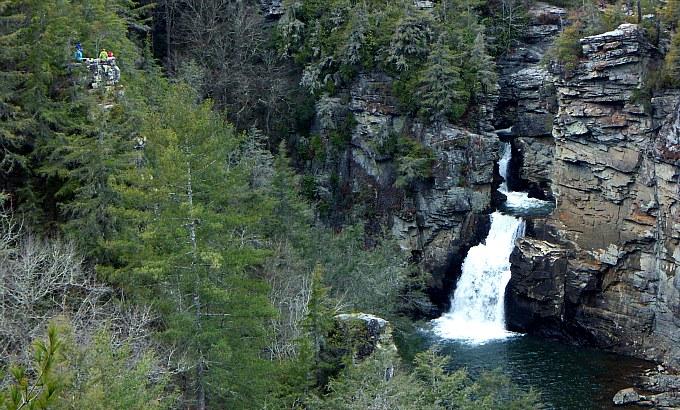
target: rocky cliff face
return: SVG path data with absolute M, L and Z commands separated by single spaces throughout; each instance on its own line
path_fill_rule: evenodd
M 266 19 L 277 19 L 284 14 L 285 10 L 283 0 L 260 0 L 260 6 Z
M 545 199 L 552 198 L 551 177 L 554 153 L 554 141 L 552 135 L 553 119 L 557 111 L 556 90 L 552 76 L 543 65 L 544 56 L 561 30 L 566 16 L 566 10 L 538 2 L 529 10 L 530 22 L 527 32 L 519 46 L 499 61 L 500 87 L 500 96 L 495 115 L 496 128 L 506 130 L 502 133 L 512 137 L 513 157 L 511 187 L 520 190 L 527 190 L 534 196 Z
M 375 225 L 374 230 L 388 227 L 397 239 L 402 249 L 422 264 L 425 270 L 432 273 L 428 286 L 434 303 L 442 309 L 447 307 L 450 292 L 467 249 L 481 241 L 488 229 L 488 212 L 491 207 L 494 178 L 494 165 L 498 157 L 499 139 L 494 133 L 475 133 L 447 124 L 425 126 L 413 118 L 399 112 L 396 100 L 392 93 L 392 79 L 382 72 L 362 73 L 348 91 L 348 95 L 324 104 L 346 107 L 353 124 L 348 148 L 335 165 L 326 164 L 326 168 L 333 167 L 347 185 L 356 208 L 363 210 L 367 225 Z M 434 159 L 431 174 L 401 188 L 396 182 L 399 175 L 398 155 L 388 148 L 396 136 L 415 139 L 433 154 Z M 318 117 L 323 117 L 324 108 L 320 108 Z
M 680 210 L 678 135 L 680 116 L 677 94 L 669 93 L 656 97 L 648 105 L 636 97 L 650 60 L 658 57 L 636 25 L 624 24 L 614 31 L 582 39 L 583 57 L 572 76 L 555 78 L 558 109 L 553 126 L 555 145 L 550 185 L 557 200 L 556 210 L 546 221 L 534 221 L 533 236 L 520 241 L 512 257 L 512 278 L 507 294 L 509 321 L 513 328 L 574 339 L 630 354 L 667 362 L 675 367 L 680 367 Z
M 105 62 L 101 62 L 95 58 L 84 62 L 88 70 L 90 75 L 88 79 L 89 86 L 93 89 L 97 89 L 116 85 L 120 80 L 120 70 L 116 63 L 115 59 L 111 59 Z

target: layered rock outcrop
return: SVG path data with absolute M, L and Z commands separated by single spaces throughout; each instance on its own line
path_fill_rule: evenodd
M 422 262 L 425 269 L 433 273 L 429 288 L 435 290 L 433 296 L 435 304 L 446 305 L 456 274 L 451 269 L 458 269 L 467 250 L 482 239 L 486 233 L 488 218 L 485 214 L 491 207 L 494 164 L 498 157 L 499 141 L 494 133 L 474 133 L 445 123 L 430 127 L 400 113 L 391 92 L 392 79 L 381 73 L 362 74 L 351 90 L 350 110 L 356 123 L 351 142 L 351 159 L 355 170 L 354 191 L 359 191 L 369 185 L 377 197 L 392 205 L 385 221 L 403 249 Z M 396 135 L 409 135 L 431 151 L 434 157 L 430 176 L 410 186 L 394 190 L 399 171 L 395 156 L 382 154 L 379 148 Z
M 678 145 L 679 110 L 677 94 L 669 93 L 646 103 L 637 97 L 650 59 L 658 57 L 636 25 L 624 24 L 614 31 L 581 39 L 583 57 L 570 77 L 559 77 L 556 81 L 559 110 L 554 122 L 555 151 L 551 176 L 557 206 L 552 216 L 537 229 L 533 237 L 520 243 L 512 257 L 513 278 L 507 293 L 511 326 L 517 329 L 571 338 L 620 352 L 666 362 L 680 368 L 680 204 Z
M 500 60 L 498 65 L 500 76 L 500 96 L 495 115 L 496 128 L 505 130 L 504 134 L 512 137 L 511 142 L 513 146 L 513 178 L 510 182 L 511 187 L 520 190 L 528 190 L 531 195 L 545 199 L 552 197 L 551 185 L 552 161 L 554 149 L 554 141 L 552 135 L 553 119 L 557 111 L 556 89 L 554 85 L 553 77 L 544 66 L 545 55 L 562 28 L 566 13 L 565 9 L 538 2 L 529 9 L 530 23 L 526 33 L 517 47 Z
M 345 95 L 324 99 L 317 108 L 317 131 L 322 135 L 330 135 L 325 146 L 333 146 L 333 123 L 352 124 L 347 148 L 340 154 L 327 153 L 324 174 L 336 173 L 346 188 L 345 197 L 351 196 L 353 208 L 361 213 L 356 219 L 364 219 L 367 226 L 376 231 L 388 228 L 397 239 L 402 249 L 422 264 L 425 270 L 431 273 L 428 286 L 434 303 L 442 309 L 446 308 L 463 258 L 469 248 L 483 239 L 488 229 L 488 213 L 491 209 L 494 180 L 494 164 L 498 158 L 499 140 L 494 133 L 476 133 L 444 123 L 426 127 L 416 119 L 400 112 L 396 98 L 392 94 L 392 78 L 381 72 L 371 72 L 359 75 Z M 420 168 L 421 175 L 403 182 L 404 175 L 413 169 L 404 165 L 404 158 L 412 154 L 394 148 L 410 144 L 419 152 L 427 151 L 431 161 Z M 413 142 L 404 144 L 405 139 Z
M 638 381 L 635 388 L 631 387 L 620 390 L 613 398 L 614 405 L 633 405 L 658 409 L 677 409 L 680 405 L 680 376 L 676 375 L 668 374 L 662 366 L 659 366 L 658 370 L 648 370 Z
M 269 19 L 277 19 L 284 14 L 285 10 L 283 0 L 260 0 L 260 6 L 263 12 L 265 17 Z

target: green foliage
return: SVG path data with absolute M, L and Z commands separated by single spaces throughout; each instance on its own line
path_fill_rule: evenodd
M 422 387 L 413 376 L 400 367 L 394 368 L 398 361 L 395 353 L 387 350 L 376 353 L 369 359 L 355 365 L 351 365 L 346 368 L 342 375 L 331 382 L 329 388 L 331 393 L 321 401 L 317 401 L 315 408 L 339 410 L 388 409 L 401 409 L 405 410 L 426 409 L 433 409 L 425 399 Z M 392 368 L 394 373 L 391 378 L 385 377 L 391 373 Z
M 439 41 L 430 54 L 426 66 L 419 76 L 415 97 L 419 100 L 419 115 L 431 122 L 438 122 L 448 118 L 457 119 L 464 113 L 469 96 L 462 80 L 462 74 L 460 68 L 463 55 L 456 53 L 443 41 Z
M 317 406 L 320 408 L 341 409 L 394 408 L 405 409 L 489 409 L 529 409 L 538 407 L 538 395 L 532 392 L 523 392 L 511 383 L 508 378 L 497 372 L 484 373 L 476 380 L 471 379 L 463 368 L 449 373 L 446 369 L 448 358 L 439 354 L 433 349 L 417 354 L 414 361 L 414 369 L 410 373 L 401 367 L 394 353 L 386 349 L 379 352 L 367 360 L 354 366 L 349 366 L 341 377 L 330 383 L 331 393 Z M 392 373 L 391 368 L 393 372 L 392 377 L 385 377 Z
M 323 268 L 319 265 L 317 265 L 311 277 L 311 289 L 308 306 L 308 313 L 304 322 L 304 326 L 307 336 L 311 342 L 313 355 L 315 373 L 316 385 L 323 386 L 327 383 L 329 373 L 334 372 L 336 368 L 334 363 L 330 363 L 322 357 L 322 352 L 327 348 L 327 337 L 334 325 L 334 321 L 333 317 L 335 312 L 329 302 L 329 288 L 325 286 L 323 278 Z
M 609 31 L 613 30 L 626 21 L 628 16 L 624 12 L 623 4 L 620 1 L 612 5 L 608 5 L 603 12 L 601 17 L 603 29 L 603 31 Z
M 676 0 L 668 0 L 663 6 L 656 10 L 657 16 L 670 30 L 675 31 L 680 23 L 680 1 Z
M 79 345 L 73 340 L 73 336 L 67 337 L 64 349 L 64 354 L 67 360 L 70 383 L 64 387 L 59 400 L 53 407 L 57 409 L 74 410 L 85 408 L 95 410 L 115 409 L 120 410 L 134 409 L 139 410 L 157 410 L 169 408 L 174 396 L 168 391 L 168 378 L 162 375 L 153 377 L 156 361 L 151 352 L 143 352 L 140 357 L 134 357 L 130 345 L 115 346 L 110 331 L 103 328 L 98 331 L 90 344 L 85 346 Z
M 284 53 L 292 56 L 297 63 L 304 67 L 300 84 L 314 94 L 331 93 L 353 81 L 356 73 L 380 69 L 395 75 L 395 91 L 404 110 L 418 115 L 427 122 L 447 120 L 458 121 L 471 107 L 471 102 L 495 91 L 495 80 L 494 67 L 485 45 L 484 28 L 481 24 L 483 2 L 458 2 L 444 1 L 437 4 L 434 12 L 419 10 L 409 1 L 395 1 L 376 0 L 355 3 L 344 0 L 334 0 L 330 3 L 308 0 L 289 4 L 286 14 L 279 24 L 280 46 Z M 513 16 L 510 26 L 517 32 L 519 24 Z
M 522 37 L 525 33 L 526 28 L 529 26 L 529 16 L 527 6 L 529 2 L 518 0 L 502 0 L 500 1 L 489 1 L 487 5 L 488 25 L 489 36 L 494 39 L 491 49 L 493 50 L 495 55 L 501 55 L 510 51 L 516 44 L 516 40 Z
M 123 199 L 123 206 L 115 209 L 115 214 L 130 221 L 115 241 L 110 242 L 111 252 L 120 255 L 117 268 L 101 268 L 112 279 L 146 302 L 155 304 L 163 317 L 163 340 L 177 349 L 178 357 L 186 357 L 194 371 L 185 375 L 190 381 L 196 399 L 184 398 L 200 406 L 204 401 L 224 403 L 233 409 L 261 405 L 269 389 L 265 376 L 270 370 L 271 364 L 259 356 L 265 345 L 265 326 L 273 311 L 267 299 L 267 284 L 253 275 L 253 269 L 265 261 L 268 252 L 258 248 L 257 223 L 272 211 L 272 204 L 262 198 L 260 189 L 250 188 L 247 163 L 239 163 L 237 152 L 241 137 L 213 111 L 210 102 L 198 103 L 194 93 L 188 86 L 171 86 L 157 113 L 150 114 L 143 123 L 143 131 L 149 142 L 147 154 L 148 168 L 131 170 L 127 178 L 116 181 L 116 188 Z M 278 197 L 280 206 L 285 206 L 285 197 Z
M 321 133 L 307 138 L 305 159 L 317 164 L 339 157 L 356 127 L 353 115 L 343 110 L 347 97 L 333 94 L 351 82 L 357 73 L 378 68 L 396 77 L 395 90 L 406 110 L 426 121 L 461 121 L 495 86 L 495 71 L 482 25 L 486 5 L 480 1 L 440 1 L 433 12 L 415 10 L 411 1 L 304 0 L 290 5 L 280 25 L 281 48 L 305 69 L 301 83 L 316 95 L 290 98 L 278 61 L 265 46 L 256 6 L 245 2 L 222 2 L 210 25 L 192 24 L 206 15 L 204 9 L 196 14 L 175 2 L 164 2 L 177 15 L 175 39 L 184 34 L 188 50 L 177 47 L 179 78 L 192 84 L 168 83 L 137 35 L 147 29 L 150 5 L 141 7 L 129 0 L 31 0 L 0 2 L 0 177 L 9 202 L 24 209 L 27 221 L 51 233 L 60 231 L 75 240 L 89 262 L 128 302 L 153 306 L 157 348 L 165 352 L 176 374 L 167 380 L 153 354 L 129 341 L 119 342 L 103 329 L 88 343 L 76 334 L 65 342 L 50 329 L 47 342 L 36 343 L 35 365 L 26 371 L 16 367 L 2 396 L 6 408 L 75 408 L 150 409 L 173 407 L 292 408 L 316 404 L 365 408 L 383 399 L 394 408 L 437 408 L 434 391 L 446 397 L 446 388 L 459 389 L 456 398 L 469 399 L 459 391 L 478 385 L 459 376 L 453 382 L 428 362 L 437 384 L 423 370 L 412 374 L 399 370 L 394 379 L 385 379 L 385 370 L 396 361 L 393 351 L 382 352 L 357 366 L 347 366 L 346 353 L 333 356 L 333 316 L 341 310 L 362 310 L 393 318 L 403 308 L 408 279 L 402 253 L 387 234 L 368 243 L 363 229 L 355 225 L 333 231 L 317 225 L 310 207 L 300 197 L 301 191 L 331 212 L 349 205 L 353 188 L 340 183 L 339 175 L 310 175 L 300 181 L 291 168 L 285 144 L 280 145 L 276 156 L 269 153 L 267 136 L 252 127 L 278 132 L 290 126 L 270 119 L 293 107 L 298 128 L 309 128 L 319 95 Z M 115 52 L 122 70 L 124 89 L 90 92 L 81 87 L 69 65 L 75 41 L 83 43 L 87 57 L 104 47 Z M 400 186 L 406 187 L 431 176 L 434 154 L 414 138 L 391 136 L 382 148 L 396 159 Z M 200 98 L 207 89 L 247 133 L 237 133 L 211 101 Z M 84 297 L 69 284 L 68 301 Z M 518 19 L 509 19 L 507 31 L 514 37 Z M 175 387 L 181 392 L 179 403 L 172 403 Z M 49 297 L 62 302 L 67 296 L 56 293 Z M 181 64 L 183 58 L 202 62 Z M 329 392 L 327 400 L 316 397 Z
M 413 138 L 407 137 L 400 137 L 398 145 L 398 156 L 396 161 L 398 174 L 396 182 L 396 185 L 400 187 L 407 187 L 417 181 L 431 177 L 432 172 L 432 168 L 436 159 L 432 150 Z
M 46 341 L 37 340 L 33 343 L 34 353 L 34 362 L 30 370 L 14 365 L 10 372 L 12 377 L 5 390 L 0 392 L 0 406 L 8 410 L 29 409 L 55 409 L 59 410 L 92 409 L 152 409 L 156 410 L 169 408 L 172 395 L 166 392 L 167 380 L 162 376 L 153 381 L 149 379 L 156 361 L 150 353 L 145 353 L 139 358 L 134 358 L 129 346 L 113 347 L 111 334 L 104 329 L 100 330 L 90 344 L 76 344 L 70 325 L 54 321 L 48 326 Z
M 663 73 L 665 74 L 664 82 L 672 87 L 676 87 L 680 86 L 680 36 L 677 32 L 673 34 L 669 50 L 665 57 L 663 67 Z
M 414 64 L 419 64 L 419 60 L 426 57 L 429 54 L 432 37 L 432 29 L 433 21 L 429 14 L 413 13 L 406 16 L 400 21 L 391 38 L 388 53 L 387 62 L 394 65 L 398 71 L 404 71 Z
M 484 34 L 480 31 L 476 36 L 470 51 L 469 63 L 472 68 L 473 75 L 468 79 L 473 83 L 471 88 L 473 95 L 483 95 L 491 92 L 495 90 L 497 86 L 497 81 L 498 77 L 495 68 L 496 68 L 494 60 L 488 53 Z
M 105 210 L 115 199 L 107 183 L 108 177 L 129 160 L 124 153 L 130 151 L 133 110 L 123 109 L 108 114 L 99 106 L 119 102 L 105 94 L 89 94 L 79 83 L 84 70 L 70 65 L 74 44 L 79 41 L 83 44 L 86 56 L 95 56 L 100 46 L 115 51 L 125 79 L 131 86 L 141 75 L 132 65 L 139 57 L 139 48 L 127 35 L 128 24 L 134 24 L 143 11 L 131 8 L 128 0 L 69 1 L 49 0 L 45 1 L 19 1 L 0 11 L 2 19 L 8 19 L 7 36 L 0 38 L 13 43 L 0 54 L 1 87 L 7 94 L 0 93 L 0 115 L 8 120 L 0 122 L 1 143 L 5 148 L 4 189 L 12 191 L 13 205 L 24 211 L 27 219 L 47 232 L 53 230 L 58 223 L 70 220 L 67 229 L 91 257 L 97 252 L 100 238 L 106 237 L 114 228 L 112 219 Z
M 16 189 L 21 185 L 19 181 L 29 172 L 28 154 L 30 150 L 29 139 L 23 134 L 26 129 L 34 124 L 32 117 L 22 110 L 22 99 L 18 93 L 27 76 L 20 66 L 22 56 L 27 50 L 28 44 L 18 46 L 23 33 L 26 17 L 18 3 L 4 3 L 0 10 L 0 148 L 1 152 L 0 167 L 0 190 Z
M 576 21 L 565 28 L 559 35 L 550 51 L 550 56 L 563 66 L 566 73 L 568 74 L 574 70 L 578 64 L 579 60 L 582 55 L 582 49 L 579 41 L 583 34 L 583 25 L 578 21 Z
M 64 359 L 62 353 L 62 342 L 58 335 L 56 326 L 49 326 L 46 341 L 37 340 L 33 344 L 34 353 L 33 357 L 34 361 L 32 373 L 20 366 L 13 366 L 10 371 L 11 381 L 4 391 L 0 392 L 0 405 L 9 410 L 27 409 L 38 410 L 52 408 L 53 404 L 57 399 L 59 393 L 65 382 L 63 374 L 59 374 L 59 369 Z

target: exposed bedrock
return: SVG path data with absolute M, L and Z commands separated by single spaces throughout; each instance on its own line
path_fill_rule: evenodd
M 260 0 L 260 6 L 265 17 L 269 19 L 277 19 L 284 14 L 285 10 L 283 0 Z
M 517 47 L 500 61 L 498 65 L 500 74 L 500 91 L 499 102 L 495 114 L 496 128 L 509 130 L 508 134 L 513 147 L 513 179 L 509 182 L 512 189 L 528 191 L 531 196 L 547 199 L 552 198 L 551 183 L 552 162 L 554 147 L 554 141 L 552 136 L 553 120 L 557 110 L 556 90 L 552 76 L 545 68 L 543 62 L 544 56 L 561 30 L 566 13 L 564 9 L 538 2 L 530 10 L 530 24 L 526 33 Z
M 553 130 L 555 145 L 551 186 L 557 201 L 556 209 L 534 236 L 521 241 L 512 256 L 512 278 L 508 293 L 509 323 L 516 329 L 566 337 L 624 353 L 665 362 L 676 368 L 680 367 L 680 162 L 678 143 L 680 124 L 679 94 L 668 92 L 653 99 L 650 105 L 634 99 L 649 61 L 659 58 L 636 25 L 624 24 L 614 31 L 581 39 L 583 57 L 571 76 L 556 80 L 558 108 Z
M 426 290 L 436 307 L 425 315 L 435 315 L 448 307 L 449 297 L 467 250 L 485 238 L 494 189 L 494 167 L 498 158 L 499 140 L 494 133 L 475 132 L 445 123 L 425 126 L 416 119 L 400 112 L 392 92 L 393 79 L 381 72 L 361 73 L 344 96 L 328 103 L 339 111 L 334 117 L 352 116 L 354 124 L 346 151 L 339 156 L 327 155 L 325 174 L 336 173 L 347 191 L 345 195 L 352 198 L 352 212 L 363 212 L 356 216 L 373 230 L 390 230 L 402 249 L 420 263 L 424 271 L 430 272 Z M 399 156 L 393 149 L 397 137 L 415 139 L 433 154 L 434 160 L 430 173 L 409 184 L 396 184 L 397 179 L 400 175 Z

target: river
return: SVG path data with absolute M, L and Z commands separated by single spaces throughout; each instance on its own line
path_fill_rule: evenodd
M 526 389 L 531 388 L 540 393 L 540 399 L 545 409 L 573 410 L 622 409 L 613 406 L 612 399 L 615 393 L 619 390 L 633 385 L 636 376 L 646 369 L 653 367 L 654 363 L 580 346 L 574 346 L 526 335 L 517 335 L 480 344 L 457 340 L 440 338 L 427 328 L 411 335 L 408 341 L 402 340 L 399 347 L 407 360 L 412 359 L 412 355 L 433 345 L 437 345 L 442 353 L 448 355 L 451 359 L 449 365 L 451 369 L 467 368 L 471 375 L 475 376 L 482 371 L 499 369 L 518 385 Z M 625 407 L 626 410 L 639 409 L 639 407 Z
M 500 209 L 492 214 L 489 234 L 483 242 L 470 249 L 463 263 L 461 274 L 451 300 L 450 310 L 424 328 L 407 349 L 413 352 L 437 344 L 442 352 L 451 355 L 451 369 L 466 367 L 473 376 L 483 370 L 499 369 L 520 386 L 538 391 L 546 409 L 580 410 L 613 408 L 612 397 L 619 389 L 631 386 L 635 375 L 652 366 L 651 363 L 587 348 L 571 346 L 510 332 L 505 329 L 504 292 L 510 277 L 509 257 L 517 239 L 524 235 L 524 218 L 552 212 L 552 203 L 528 197 L 527 193 L 510 191 L 504 181 L 498 190 L 508 198 Z M 506 181 L 511 157 L 510 143 L 504 143 L 499 162 L 499 173 Z

